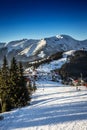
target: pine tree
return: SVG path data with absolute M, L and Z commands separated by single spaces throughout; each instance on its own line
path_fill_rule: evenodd
M 10 94 L 9 96 L 10 92 L 9 79 L 9 70 L 7 61 L 6 56 L 4 56 L 2 70 L 1 68 L 0 77 L 0 95 L 2 106 L 2 111 L 6 111 L 10 110 L 11 105 L 10 102 Z
M 0 70 L 0 114 L 2 111 L 2 92 L 3 94 L 2 85 L 2 78 L 1 71 L 1 67 Z
M 19 105 L 22 106 L 26 105 L 30 99 L 30 93 L 28 91 L 28 87 L 27 89 L 25 78 L 23 72 L 23 67 L 21 62 L 19 62 L 19 89 L 20 87 L 19 96 Z
M 10 68 L 9 69 L 7 61 L 6 56 L 4 56 L 2 68 L 0 70 L 0 112 L 2 112 L 7 111 L 12 109 L 10 108 L 16 108 L 20 106 L 24 106 L 27 105 L 27 104 L 30 100 L 31 91 L 28 91 L 28 90 L 25 79 L 23 72 L 23 67 L 21 62 L 20 62 L 18 67 L 15 57 L 14 59 L 14 56 L 11 62 Z
M 26 84 L 25 77 L 24 79 L 23 72 L 23 67 L 21 62 L 20 62 L 18 67 L 15 57 L 14 59 L 14 56 L 11 62 L 10 73 L 10 79 L 12 87 L 12 92 L 11 99 L 13 103 L 12 102 L 13 106 L 13 107 L 17 107 L 26 105 L 30 98 L 29 97 L 28 88 L 27 90 Z
M 13 107 L 17 107 L 18 105 L 18 97 L 19 89 L 18 84 L 19 80 L 18 82 L 19 78 L 18 80 L 18 65 L 17 65 L 15 57 L 13 57 L 11 61 L 10 72 L 10 78 L 11 92 L 11 101 L 13 105 Z

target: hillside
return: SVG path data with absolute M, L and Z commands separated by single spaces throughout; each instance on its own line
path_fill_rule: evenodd
M 77 54 L 78 53 L 74 50 L 72 50 L 64 53 L 63 54 L 63 58 L 62 58 L 58 60 L 52 61 L 49 63 L 40 65 L 37 69 L 37 72 L 39 77 L 37 81 L 36 82 L 37 89 L 36 91 L 32 96 L 30 105 L 22 108 L 15 109 L 9 112 L 1 113 L 0 115 L 4 116 L 4 119 L 0 121 L 0 130 L 86 130 L 87 128 L 87 88 L 84 86 L 79 86 L 79 88 L 77 91 L 75 86 L 68 86 L 61 84 L 61 80 L 59 79 L 58 80 L 57 82 L 52 82 L 51 79 L 53 77 L 51 77 L 53 73 L 52 70 L 54 70 L 57 68 L 61 68 L 62 65 L 67 62 L 67 57 L 72 57 L 71 55 Z M 29 68 L 25 71 L 28 72 L 29 72 Z M 58 75 L 57 74 L 57 78 L 59 78 Z M 80 55 L 83 56 L 83 54 Z
M 81 51 L 78 51 L 74 52 L 74 55 L 69 57 L 69 62 L 64 64 L 60 69 L 59 72 L 63 79 L 67 80 L 69 77 L 72 77 L 76 79 L 81 77 L 81 75 L 82 73 L 82 77 L 85 79 L 87 79 L 87 51 L 79 50 Z
M 46 58 L 56 53 L 65 51 L 74 50 L 78 50 L 84 48 L 86 51 L 87 49 L 87 40 L 81 41 L 76 40 L 71 37 L 67 35 L 59 35 L 55 36 L 47 38 L 40 39 L 36 40 L 32 39 L 26 39 L 14 41 L 8 42 L 10 43 L 3 44 L 3 46 L 0 46 L 0 64 L 2 64 L 2 60 L 4 55 L 6 55 L 8 59 L 9 62 L 11 60 L 14 55 L 15 57 L 19 62 L 21 60 L 23 62 L 32 62 L 36 60 L 40 60 L 41 59 Z
M 17 109 L 10 112 L 0 114 L 4 116 L 4 120 L 0 121 L 0 130 L 87 130 L 87 89 L 83 87 L 80 87 L 81 91 L 76 91 L 76 89 L 75 87 L 71 87 L 69 86 L 65 87 L 61 84 L 56 83 L 52 82 L 44 81 L 41 81 L 37 82 L 37 84 L 38 89 L 37 90 L 32 96 L 32 98 L 31 105 L 26 107 Z

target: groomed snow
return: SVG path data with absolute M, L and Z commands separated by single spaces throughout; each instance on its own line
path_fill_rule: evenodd
M 38 44 L 33 53 L 34 54 L 38 51 L 39 51 L 46 46 L 46 40 L 42 39 Z
M 40 71 L 44 72 L 48 72 L 48 73 L 52 71 L 52 70 L 59 69 L 63 66 L 62 65 L 66 63 L 67 61 L 68 63 L 67 58 L 67 57 L 75 54 L 73 53 L 77 50 L 71 50 L 63 53 L 63 58 L 59 59 L 60 60 L 55 60 L 49 63 L 44 64 L 40 65 L 37 69 L 40 73 Z
M 37 70 L 40 71 L 44 72 L 48 72 L 48 73 L 52 70 L 58 69 L 61 68 L 62 65 L 67 62 L 67 58 L 62 58 L 58 60 L 55 60 L 47 64 L 40 65 Z
M 0 114 L 4 116 L 4 120 L 1 120 L 0 123 L 0 130 L 87 130 L 87 88 L 86 88 L 83 86 L 79 87 L 81 91 L 77 91 L 75 87 L 69 86 L 65 86 L 60 83 L 57 82 L 47 81 L 47 79 L 43 80 L 44 79 L 39 79 L 41 80 L 36 82 L 37 88 L 36 92 L 32 95 L 32 98 L 31 103 L 29 106 L 22 108 L 17 109 L 10 112 L 7 112 Z M 44 64 L 46 65 L 40 66 L 42 67 L 37 69 L 40 69 L 42 71 L 50 72 L 50 71 L 55 69 L 56 67 L 59 68 L 66 62 L 67 62 L 67 55 L 69 55 L 73 54 L 73 51 L 69 52 L 67 52 L 64 57 L 59 60 L 54 61 L 49 64 Z
M 77 92 L 75 87 L 65 86 L 65 87 L 60 84 L 54 82 L 46 81 L 39 81 L 41 82 L 37 82 L 38 89 L 37 90 L 32 96 L 32 98 L 31 105 L 26 107 L 17 109 L 10 112 L 8 112 L 0 114 L 4 116 L 4 120 L 0 121 L 0 130 L 87 130 L 87 90 L 84 86 L 80 87 L 81 90 Z
M 76 51 L 77 50 L 69 50 L 71 51 L 64 52 L 63 55 L 64 58 L 67 58 L 67 56 L 73 56 Z
M 24 55 L 24 54 L 28 57 L 32 55 L 33 51 L 34 50 L 30 48 L 35 48 L 35 46 L 33 44 L 31 45 L 23 50 L 23 51 L 20 52 L 19 55 Z
M 38 53 L 38 55 L 39 57 L 44 58 L 45 56 L 44 52 L 42 50 L 39 55 Z

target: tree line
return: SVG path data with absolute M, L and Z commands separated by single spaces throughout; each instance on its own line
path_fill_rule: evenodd
M 10 66 L 8 64 L 6 56 L 4 56 L 2 68 L 1 66 L 0 71 L 0 112 L 3 112 L 8 111 L 14 108 L 21 107 L 27 105 L 30 101 L 31 94 L 33 90 L 32 88 L 31 90 L 31 85 L 27 86 L 26 87 L 26 82 L 23 72 L 23 67 L 21 62 L 20 61 L 17 65 L 17 62 L 14 56 L 11 61 Z

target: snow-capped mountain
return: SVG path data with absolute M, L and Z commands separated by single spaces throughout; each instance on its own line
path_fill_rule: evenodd
M 67 35 L 57 35 L 57 36 L 46 38 L 40 40 L 36 40 L 30 39 L 31 40 L 26 39 L 14 41 L 4 44 L 3 43 L 3 47 L 0 43 L 0 59 L 2 59 L 5 54 L 7 56 L 9 60 L 14 56 L 15 56 L 18 61 L 28 62 L 44 58 L 45 57 L 49 56 L 58 52 L 58 51 L 62 51 L 77 50 L 84 48 L 86 51 L 87 49 L 87 40 L 81 41 L 76 40 L 71 37 Z
M 3 48 L 4 47 L 6 43 L 4 43 L 0 42 L 0 48 Z

